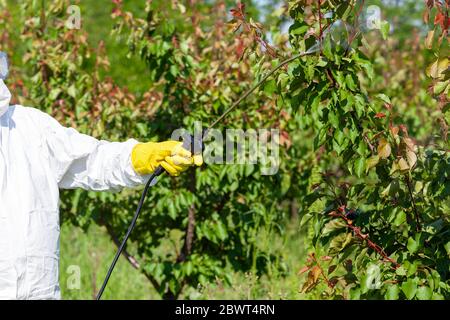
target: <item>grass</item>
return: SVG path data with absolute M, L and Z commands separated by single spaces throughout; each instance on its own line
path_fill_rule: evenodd
M 111 31 L 116 22 L 110 17 L 113 7 L 112 1 L 83 0 L 79 5 L 81 10 L 82 22 L 82 29 L 88 33 L 88 41 L 96 48 L 101 41 L 104 41 L 106 53 L 110 61 L 111 66 L 109 70 L 103 73 L 103 76 L 112 77 L 117 84 L 121 86 L 126 87 L 132 92 L 139 96 L 146 92 L 151 85 L 151 81 L 145 76 L 149 73 L 147 67 L 137 55 L 127 57 L 128 51 L 126 38 L 122 37 L 115 37 L 111 36 Z M 145 1 L 138 1 L 124 0 L 124 8 L 140 18 L 145 8 Z
M 232 286 L 224 286 L 221 282 L 212 283 L 205 287 L 199 290 L 199 297 L 206 299 L 224 299 L 228 300 L 241 299 L 257 300 L 272 299 L 302 299 L 303 295 L 299 291 L 302 278 L 299 277 L 298 272 L 305 262 L 304 238 L 302 234 L 299 234 L 296 222 L 292 224 L 291 230 L 287 230 L 285 237 L 275 236 L 262 236 L 260 244 L 268 252 L 275 254 L 281 254 L 281 260 L 285 265 L 285 271 L 281 273 L 275 270 L 269 270 L 268 274 L 261 277 L 251 273 L 240 273 L 232 272 Z
M 72 225 L 64 224 L 61 231 L 61 243 L 60 282 L 63 300 L 80 299 L 87 300 L 94 299 L 102 283 L 111 262 L 117 249 L 103 228 L 94 225 L 86 232 Z M 291 229 L 285 239 L 278 237 L 264 237 L 271 240 L 260 244 L 264 246 L 268 246 L 271 252 L 282 252 L 282 259 L 286 265 L 286 271 L 283 275 L 273 270 L 269 276 L 264 276 L 260 278 L 251 273 L 246 274 L 231 272 L 232 286 L 227 286 L 219 281 L 197 289 L 186 292 L 186 297 L 190 299 L 298 299 L 303 297 L 298 293 L 300 279 L 296 272 L 302 267 L 304 260 L 304 254 L 302 237 L 297 234 L 297 230 Z M 132 267 L 122 256 L 118 262 L 102 299 L 160 299 L 160 297 L 145 277 L 137 270 Z
M 106 233 L 104 229 L 93 224 L 86 233 L 81 229 L 69 224 L 64 224 L 61 229 L 61 236 L 60 253 L 61 257 L 60 266 L 60 283 L 63 299 L 78 299 L 87 300 L 94 299 L 97 293 L 100 288 L 108 268 L 112 261 L 117 248 Z M 118 262 L 103 296 L 103 299 L 158 299 L 158 295 L 148 282 L 144 275 L 135 269 L 122 257 Z

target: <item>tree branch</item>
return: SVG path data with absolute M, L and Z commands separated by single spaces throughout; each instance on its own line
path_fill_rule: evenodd
M 353 225 L 353 221 L 345 216 L 343 213 L 339 213 L 335 211 L 329 213 L 330 216 L 340 218 L 346 222 L 348 228 L 351 229 L 358 238 L 366 242 L 368 247 L 375 251 L 394 266 L 394 270 L 401 266 L 400 264 L 388 256 L 384 250 L 384 249 L 369 239 L 368 235 L 362 233 L 360 228 Z M 339 211 L 345 212 L 345 206 L 340 206 Z
M 183 247 L 177 259 L 177 263 L 184 262 L 191 253 L 193 244 L 195 228 L 195 206 L 193 203 L 188 210 L 188 222 L 187 224 L 185 238 Z M 190 187 L 190 192 L 195 193 L 196 177 L 195 172 L 193 169 L 190 176 L 191 180 Z
M 194 237 L 195 219 L 195 209 L 194 205 L 191 205 L 188 210 L 188 222 L 186 230 L 185 239 L 184 243 L 183 248 L 177 258 L 177 263 L 184 262 L 191 253 L 192 251 L 193 241 Z
M 128 253 L 128 252 L 125 248 L 122 252 L 122 254 L 131 265 L 134 269 L 139 270 L 143 273 L 145 277 L 149 280 L 155 289 L 159 292 L 160 292 L 160 285 L 153 276 L 152 276 L 142 269 L 140 264 L 134 256 Z M 110 225 L 103 220 L 102 223 L 105 226 L 108 233 L 115 244 L 119 249 L 121 243 L 120 241 L 115 234 L 114 231 Z
M 140 269 L 140 265 L 138 261 L 130 254 L 128 252 L 125 248 L 122 253 L 122 254 L 132 266 L 134 268 L 138 270 Z M 120 247 L 121 242 L 120 241 L 115 234 L 112 228 L 108 223 L 104 222 L 104 226 L 105 226 L 108 233 L 113 241 L 117 247 Z
M 405 178 L 409 193 L 410 198 L 412 205 L 415 217 L 416 223 L 416 231 L 419 232 L 420 232 L 422 228 L 421 226 L 420 219 L 416 206 L 414 197 L 412 191 L 411 181 L 409 175 L 406 175 Z

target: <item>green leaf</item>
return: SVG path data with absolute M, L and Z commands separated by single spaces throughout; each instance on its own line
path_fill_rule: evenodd
M 188 277 L 189 276 L 192 274 L 193 270 L 193 263 L 191 261 L 187 261 L 185 265 L 185 273 Z
M 314 150 L 316 150 L 326 142 L 327 134 L 327 129 L 325 126 L 320 129 L 318 134 L 315 136 L 314 141 Z
M 439 95 L 445 91 L 450 82 L 450 80 L 446 80 L 448 81 L 444 81 L 438 82 L 436 83 L 433 88 L 433 92 L 435 95 Z
M 336 12 L 337 16 L 340 17 L 341 17 L 341 19 L 345 21 L 350 13 L 351 13 L 352 6 L 349 5 L 349 2 L 343 2 L 337 7 Z
M 350 298 L 352 300 L 360 300 L 361 290 L 358 288 L 351 288 L 349 292 Z
M 353 91 L 354 91 L 358 88 L 357 87 L 353 78 L 350 74 L 348 74 L 345 79 L 347 87 L 348 88 Z
M 401 266 L 395 270 L 395 273 L 400 276 L 406 276 L 407 272 L 404 267 L 405 266 Z
M 405 261 L 405 263 L 404 264 L 407 269 L 407 277 L 410 277 L 416 273 L 418 268 L 419 262 L 418 260 L 417 260 L 412 263 L 408 262 L 410 261 Z
M 49 98 L 51 100 L 56 100 L 61 92 L 62 90 L 59 88 L 55 88 L 50 91 Z
M 282 89 L 286 88 L 287 85 L 289 80 L 290 79 L 288 74 L 282 73 L 278 76 L 277 83 L 277 85 Z
M 431 299 L 434 300 L 445 300 L 445 297 L 442 295 L 436 292 L 434 292 Z
M 171 217 L 174 221 L 176 218 L 176 210 L 175 206 L 174 201 L 169 201 L 168 206 L 168 213 L 169 217 Z
M 319 61 L 317 62 L 316 66 L 321 67 L 323 67 L 327 65 L 329 63 L 326 60 L 321 57 L 319 57 Z
M 239 188 L 239 183 L 236 179 L 235 181 L 233 181 L 229 187 L 230 191 L 232 191 L 232 192 L 236 190 L 237 190 L 238 186 Z
M 380 26 L 380 30 L 383 38 L 385 41 L 388 37 L 390 29 L 390 24 L 386 21 L 382 21 Z
M 324 236 L 331 232 L 341 229 L 346 227 L 346 223 L 340 219 L 333 219 L 326 224 L 322 230 L 322 233 Z
M 225 225 L 221 222 L 219 221 L 217 224 L 216 233 L 220 240 L 222 240 L 222 241 L 226 239 L 228 235 Z
M 357 177 L 361 177 L 363 175 L 365 167 L 366 160 L 365 157 L 359 157 L 354 164 L 354 171 Z
M 291 174 L 284 174 L 282 175 L 281 186 L 281 192 L 284 196 L 289 189 L 291 185 Z
M 68 95 L 74 98 L 76 98 L 77 94 L 77 91 L 75 86 L 73 85 L 71 85 L 68 89 L 67 93 L 70 94 Z
M 400 210 L 396 215 L 394 220 L 393 223 L 394 226 L 399 226 L 406 222 L 406 213 L 402 210 Z
M 422 286 L 418 288 L 416 295 L 419 300 L 430 300 L 433 294 L 433 293 L 430 287 L 424 286 Z
M 306 33 L 309 28 L 309 27 L 306 23 L 297 21 L 292 25 L 290 26 L 289 30 L 289 34 L 294 35 L 300 35 Z
M 379 94 L 378 94 L 375 96 L 381 100 L 386 103 L 391 104 L 391 100 L 390 99 L 387 95 L 381 93 Z
M 333 111 L 330 111 L 328 114 L 328 120 L 332 125 L 334 128 L 338 129 L 339 127 L 339 115 Z
M 363 156 L 365 155 L 367 150 L 367 146 L 365 142 L 361 139 L 358 145 L 358 146 L 357 150 L 356 150 L 359 155 Z
M 366 173 L 372 168 L 376 166 L 379 162 L 380 159 L 378 155 L 377 155 L 370 157 L 366 162 Z
M 389 285 L 385 294 L 385 298 L 388 300 L 398 300 L 399 296 L 400 289 L 399 289 L 398 285 Z
M 402 291 L 405 295 L 407 299 L 412 300 L 415 296 L 417 292 L 417 281 L 414 279 L 408 279 L 407 281 L 402 284 L 401 289 Z
M 277 90 L 277 88 L 275 80 L 270 80 L 272 81 L 267 81 L 263 89 L 266 94 L 270 96 L 272 96 Z
M 340 252 L 346 248 L 351 242 L 353 238 L 351 233 L 341 233 L 341 234 L 333 238 L 331 242 L 330 241 L 329 249 L 331 254 L 335 254 Z
M 419 243 L 417 241 L 410 237 L 407 242 L 407 248 L 410 253 L 416 253 L 419 248 Z

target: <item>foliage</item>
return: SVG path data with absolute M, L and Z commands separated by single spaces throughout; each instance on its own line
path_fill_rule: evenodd
M 374 64 L 364 52 L 367 39 L 360 33 L 352 32 L 339 44 L 328 29 L 338 20 L 351 26 L 358 26 L 358 2 L 323 1 L 320 5 L 307 4 L 303 1 L 290 1 L 290 13 L 295 22 L 290 29 L 291 43 L 296 50 L 304 50 L 320 39 L 320 55 L 307 57 L 292 66 L 289 72 L 289 84 L 290 108 L 300 114 L 315 132 L 314 147 L 320 158 L 312 170 L 308 192 L 301 200 L 311 205 L 302 220 L 310 230 L 315 253 L 311 253 L 307 266 L 302 271 L 308 274 L 303 291 L 321 290 L 324 298 L 402 298 L 437 299 L 449 296 L 449 179 L 449 160 L 445 137 L 440 143 L 443 148 L 417 145 L 391 99 L 384 93 L 373 94 L 370 85 L 377 82 Z M 332 10 L 333 15 L 324 15 Z

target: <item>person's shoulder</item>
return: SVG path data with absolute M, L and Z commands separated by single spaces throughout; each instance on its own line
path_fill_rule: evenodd
M 10 118 L 14 121 L 16 128 L 21 128 L 27 130 L 31 130 L 35 129 L 41 132 L 46 132 L 54 130 L 54 128 L 59 127 L 59 122 L 47 113 L 43 111 L 36 108 L 19 105 L 10 106 Z
M 20 105 L 12 105 L 14 106 L 10 106 L 12 117 L 15 119 L 22 118 L 20 119 L 26 118 L 34 120 L 34 119 L 39 120 L 46 120 L 53 119 L 51 116 L 43 111 L 33 107 L 24 106 Z
M 14 114 L 23 115 L 39 115 L 37 116 L 43 115 L 41 116 L 46 115 L 46 113 L 36 108 L 27 106 L 19 105 L 13 105 L 9 107 L 12 108 Z

